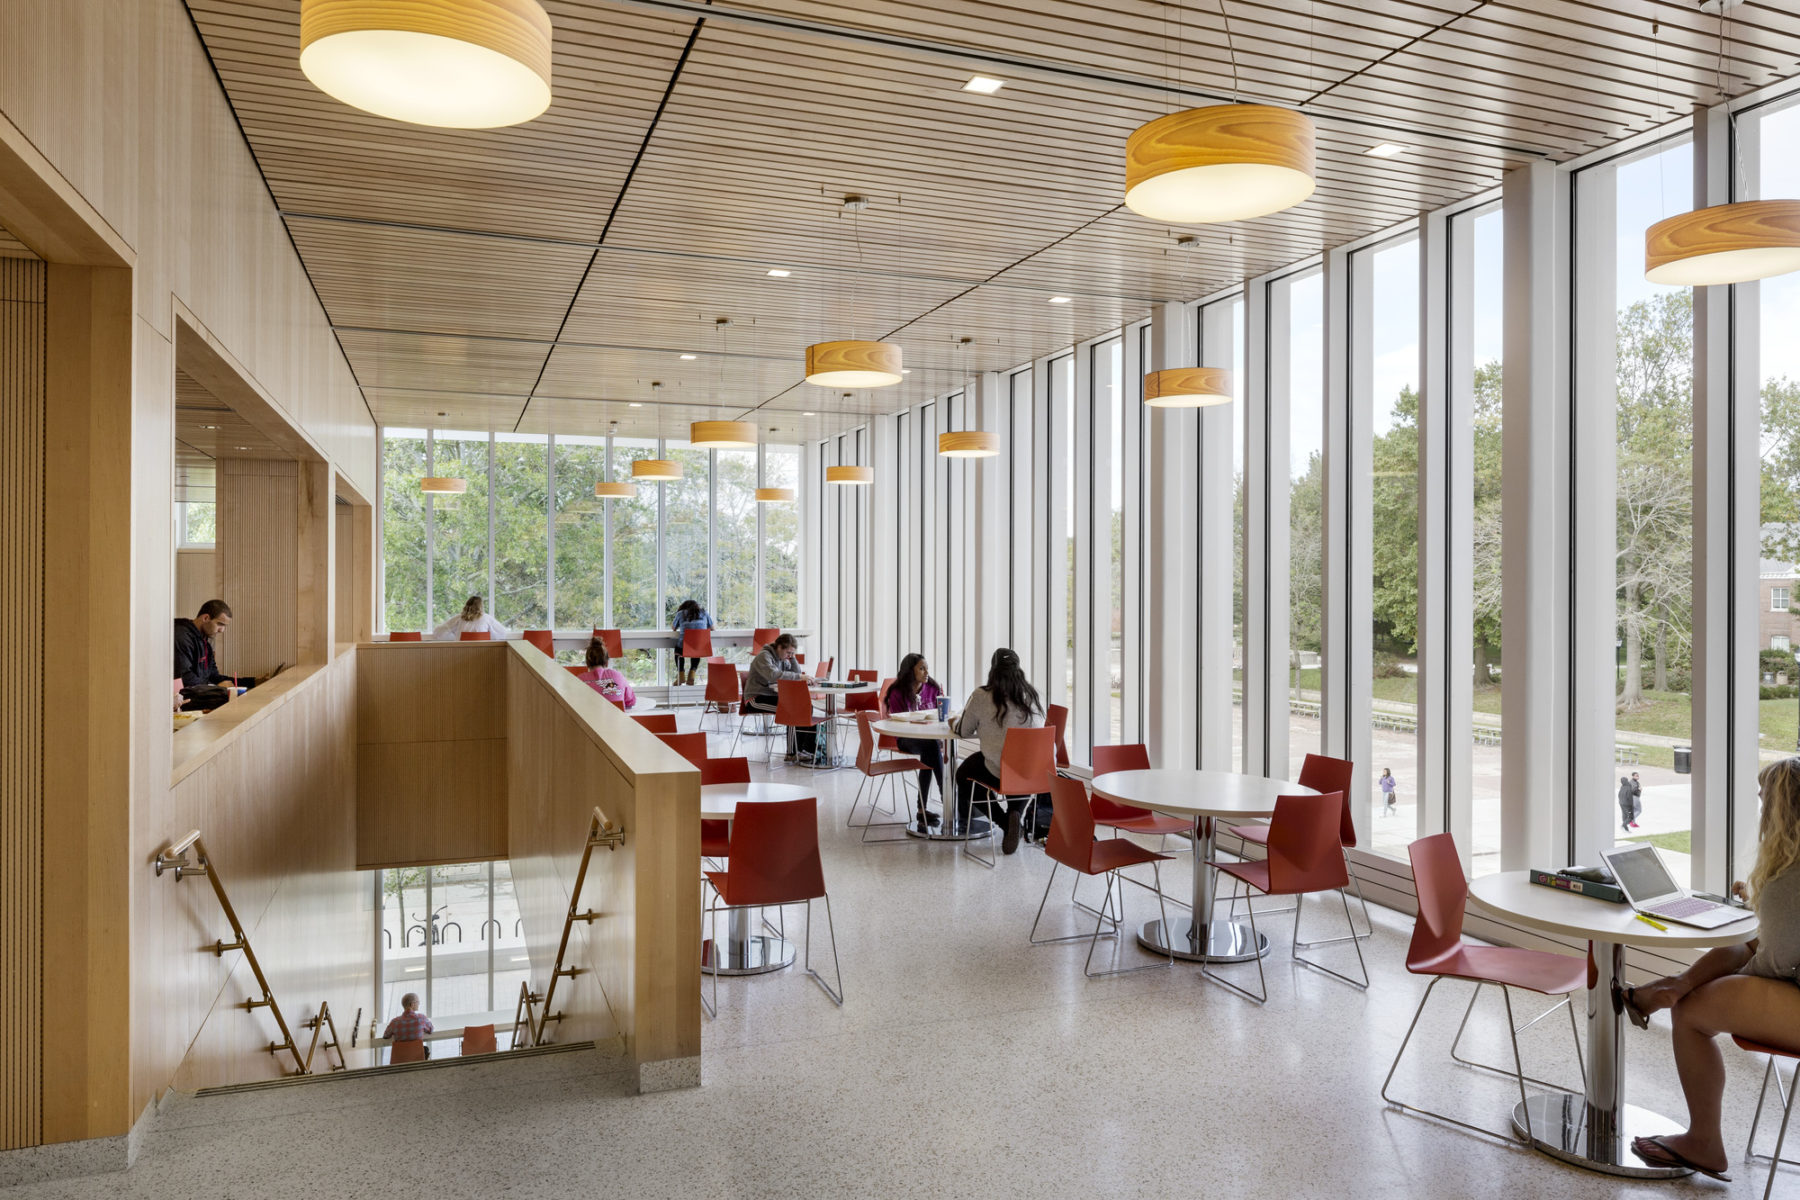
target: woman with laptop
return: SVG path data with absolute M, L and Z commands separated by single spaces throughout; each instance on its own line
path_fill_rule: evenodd
M 1758 777 L 1761 800 L 1760 844 L 1747 884 L 1735 883 L 1731 891 L 1753 907 L 1760 924 L 1757 937 L 1739 945 L 1710 949 L 1683 973 L 1622 991 L 1618 1000 L 1635 1026 L 1647 1028 L 1649 1013 L 1671 1008 L 1677 1068 L 1690 1115 L 1688 1130 L 1679 1134 L 1634 1139 L 1633 1152 L 1650 1165 L 1686 1167 L 1724 1181 L 1729 1160 L 1722 1136 L 1720 1115 L 1726 1068 L 1716 1038 L 1727 1033 L 1779 1047 L 1793 1047 L 1800 1038 L 1800 847 L 1800 756 L 1764 766 Z

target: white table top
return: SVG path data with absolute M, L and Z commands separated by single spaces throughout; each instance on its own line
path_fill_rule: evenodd
M 863 681 L 835 683 L 828 687 L 818 686 L 822 681 L 814 679 L 808 681 L 814 695 L 849 695 L 864 694 L 875 690 L 880 686 L 876 683 Z
M 1094 793 L 1121 803 L 1174 815 L 1194 817 L 1263 817 L 1272 815 L 1277 797 L 1317 795 L 1317 790 L 1290 782 L 1228 772 L 1179 769 L 1155 769 L 1112 772 L 1094 777 L 1092 784 Z
M 905 721 L 890 718 L 876 721 L 871 726 L 876 733 L 896 737 L 912 738 L 917 740 L 945 742 L 957 740 L 957 736 L 953 731 L 949 722 L 935 720 L 919 722 Z
M 701 786 L 701 818 L 708 820 L 732 820 L 738 804 L 794 801 L 816 797 L 816 791 L 805 786 L 762 782 L 753 782 L 746 784 L 718 784 Z
M 1710 931 L 1668 922 L 1664 932 L 1636 919 L 1631 905 L 1612 903 L 1529 883 L 1529 871 L 1511 871 L 1480 877 L 1470 882 L 1469 900 L 1476 908 L 1529 929 L 1603 942 L 1671 949 L 1706 948 L 1743 943 L 1756 936 L 1758 925 L 1752 910 L 1744 910 L 1745 919 Z

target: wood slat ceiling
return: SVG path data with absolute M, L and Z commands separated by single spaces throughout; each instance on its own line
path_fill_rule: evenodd
M 509 130 L 463 132 L 406 127 L 351 110 L 316 91 L 297 70 L 298 0 L 187 0 L 376 419 L 396 425 L 481 429 L 680 436 L 688 420 L 753 412 L 787 438 L 823 435 L 1147 315 L 1155 301 L 1204 295 L 1493 187 L 1503 171 L 1539 156 L 1562 161 L 1677 118 L 1690 108 L 1800 71 L 1800 16 L 1764 0 L 1734 6 L 1722 61 L 1718 20 L 1685 0 L 1246 0 L 1187 5 L 1147 0 L 1035 0 L 1030 6 L 938 0 L 724 0 L 702 9 L 683 0 L 549 0 L 556 35 L 554 104 L 540 120 Z M 1124 138 L 1137 125 L 1173 108 L 1236 96 L 1304 107 L 1318 122 L 1318 192 L 1305 205 L 1260 221 L 1185 231 L 1148 223 L 1121 207 Z M 805 344 L 850 335 L 902 342 L 911 372 L 902 386 L 848 396 L 801 383 Z M 1008 80 L 994 97 L 959 90 L 974 69 Z M 1363 153 L 1380 140 L 1407 147 L 1392 160 Z M 854 219 L 841 206 L 852 192 L 872 200 Z
M 17 258 L 37 260 L 38 256 L 17 239 L 4 227 L 0 227 L 0 258 Z
M 265 459 L 290 459 L 294 457 L 188 373 L 176 368 L 175 455 L 175 501 L 211 502 L 214 498 L 217 461 L 224 458 Z

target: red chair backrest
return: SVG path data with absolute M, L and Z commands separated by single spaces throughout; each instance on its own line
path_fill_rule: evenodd
M 622 632 L 618 629 L 601 629 L 597 628 L 592 630 L 592 635 L 601 641 L 606 650 L 609 657 L 614 659 L 623 657 Z
M 778 724 L 805 727 L 812 726 L 816 720 L 811 703 L 809 685 L 804 680 L 777 680 L 777 707 L 775 719 Z
M 422 1040 L 410 1040 L 391 1042 L 389 1060 L 390 1064 L 395 1064 L 426 1061 L 425 1044 Z
M 497 1045 L 495 1027 L 493 1024 L 464 1026 L 461 1053 L 466 1056 L 474 1054 L 497 1053 Z
M 790 801 L 739 804 L 735 812 L 730 839 L 730 866 L 725 899 L 730 905 L 760 905 L 794 903 L 824 896 L 825 890 L 818 840 L 816 797 Z
M 877 681 L 878 672 L 871 669 L 851 669 L 847 674 L 847 680 L 854 682 L 866 682 L 873 683 Z
M 708 758 L 699 763 L 702 787 L 718 784 L 746 784 L 751 782 L 750 765 L 747 756 L 733 758 Z
M 1094 777 L 1113 772 L 1150 769 L 1147 747 L 1142 744 L 1123 744 L 1119 745 L 1096 745 L 1091 752 Z M 1091 797 L 1091 807 L 1096 820 L 1105 821 L 1145 815 L 1147 810 L 1122 804 L 1095 793 Z
M 740 687 L 737 669 L 721 659 L 711 659 L 708 663 L 705 696 L 706 701 L 724 704 L 734 704 L 740 701 Z
M 1277 800 L 1268 835 L 1269 894 L 1294 894 L 1335 889 L 1348 885 L 1347 865 L 1338 838 L 1338 818 L 1344 802 L 1341 792 L 1320 796 L 1279 796 Z
M 881 680 L 876 694 L 877 702 L 875 710 L 878 719 L 886 719 L 890 714 L 887 707 L 886 698 L 895 679 L 891 677 Z M 887 734 L 877 734 L 876 749 L 881 750 L 899 750 L 897 738 Z
M 485 631 L 478 632 L 472 631 L 462 631 L 459 640 L 467 642 L 474 641 L 492 641 L 491 632 Z
M 578 664 L 565 665 L 565 670 L 577 676 L 584 674 L 587 669 L 584 665 Z
M 870 772 L 874 759 L 876 748 L 876 736 L 872 727 L 876 717 L 868 711 L 859 711 L 856 716 L 859 740 L 856 762 L 857 769 L 866 775 Z
M 658 734 L 673 734 L 679 732 L 675 715 L 671 713 L 649 713 L 640 715 L 632 714 L 632 719 L 636 721 L 652 732 Z
M 690 658 L 707 658 L 713 655 L 712 635 L 710 630 L 702 629 L 689 629 L 683 631 L 681 643 L 681 657 Z
M 848 694 L 844 698 L 844 709 L 848 712 L 864 712 L 880 714 L 880 694 L 878 690 Z M 874 683 L 873 679 L 866 682 Z
M 422 640 L 422 634 L 418 631 L 390 631 L 387 638 L 391 642 L 418 642 Z
M 1068 715 L 1068 707 L 1060 705 L 1051 705 L 1046 708 L 1045 726 L 1055 730 L 1055 761 L 1058 766 L 1069 766 L 1071 761 L 1066 745 L 1065 734 Z M 1096 765 L 1095 774 L 1101 773 Z
M 815 672 L 815 678 L 820 679 L 828 679 L 835 660 L 831 658 L 826 658 L 818 663 Z
M 663 742 L 675 750 L 696 767 L 701 767 L 707 759 L 707 738 L 704 732 L 693 732 L 689 733 L 661 733 L 657 735 Z
M 525 630 L 522 634 L 522 639 L 537 647 L 546 654 L 554 657 L 555 653 L 552 630 Z
M 1406 959 L 1408 969 L 1415 972 L 1431 967 L 1461 947 L 1468 886 L 1452 834 L 1445 832 L 1414 840 L 1408 847 L 1417 896 L 1417 915 Z
M 1354 847 L 1358 844 L 1350 803 L 1354 766 L 1350 761 L 1309 753 L 1304 759 L 1298 782 L 1321 793 L 1341 793 L 1344 799 L 1340 820 L 1340 842 L 1343 847 Z
M 1084 873 L 1090 873 L 1095 833 L 1095 814 L 1091 807 L 1087 789 L 1080 781 L 1059 775 L 1050 780 L 1053 802 L 1052 824 L 1045 846 L 1047 854 L 1056 862 Z
M 1055 731 L 1047 726 L 1036 728 L 1014 727 L 1006 730 L 1002 748 L 1001 769 L 999 777 L 999 792 L 1010 797 L 1049 792 L 1051 780 L 1055 773 Z
M 773 643 L 780 634 L 780 630 L 776 628 L 764 628 L 754 630 L 752 636 L 751 652 L 752 656 L 758 653 L 767 646 Z

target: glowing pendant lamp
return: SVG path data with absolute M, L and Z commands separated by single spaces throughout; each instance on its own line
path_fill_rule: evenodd
M 837 485 L 871 485 L 874 480 L 874 468 L 861 466 L 846 465 L 844 466 L 827 466 L 826 471 L 826 483 Z
M 1657 221 L 1646 232 L 1646 281 L 1681 286 L 1743 283 L 1800 270 L 1800 200 L 1764 200 L 1738 202 L 1704 208 Z
M 893 385 L 902 382 L 902 349 L 896 344 L 875 341 L 832 341 L 807 346 L 805 382 L 816 385 L 845 388 L 869 388 Z
M 594 486 L 594 493 L 597 498 L 617 498 L 626 499 L 635 498 L 637 491 L 636 486 L 633 482 L 625 481 L 597 481 Z
M 753 422 L 735 421 L 697 421 L 690 424 L 690 445 L 697 449 L 735 449 L 754 448 L 757 444 L 757 427 Z
M 449 495 L 466 493 L 468 484 L 466 479 L 449 477 L 423 477 L 420 484 L 421 490 L 424 494 Z
M 454 128 L 494 128 L 526 122 L 542 114 L 551 102 L 552 26 L 538 0 L 301 0 L 301 70 L 321 90 L 346 104 L 390 119 L 423 125 Z
M 632 462 L 632 475 L 634 480 L 648 482 L 663 482 L 678 481 L 683 478 L 683 470 L 679 463 L 668 460 L 643 459 Z
M 939 434 L 938 449 L 940 456 L 954 458 L 984 458 L 996 456 L 999 452 L 999 440 L 997 435 L 983 431 L 950 431 Z
M 757 487 L 755 491 L 755 501 L 763 503 L 791 502 L 797 500 L 797 489 L 781 487 Z
M 1125 204 L 1138 214 L 1154 221 L 1176 224 L 1213 223 L 1251 219 L 1284 210 L 1306 200 L 1314 191 L 1314 128 L 1309 118 L 1291 109 L 1256 104 L 1222 104 L 1170 114 L 1139 127 L 1127 138 Z
M 1233 399 L 1231 373 L 1227 368 L 1168 368 L 1144 375 L 1144 403 L 1152 407 L 1172 408 L 1187 407 L 1198 408 L 1231 403 Z

